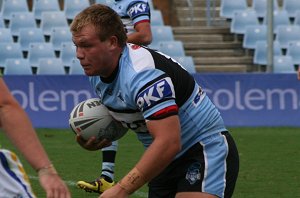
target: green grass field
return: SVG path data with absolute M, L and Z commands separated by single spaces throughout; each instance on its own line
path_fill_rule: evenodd
M 230 130 L 236 141 L 239 150 L 240 158 L 240 171 L 236 189 L 233 198 L 283 198 L 300 197 L 300 128 L 231 128 Z M 96 198 L 98 194 L 88 193 L 74 187 L 77 180 L 92 180 L 99 176 L 101 165 L 101 152 L 97 151 L 87 151 L 81 148 L 75 141 L 73 132 L 69 130 L 37 129 L 39 136 L 57 170 L 69 186 L 72 193 L 72 198 Z M 116 175 L 117 180 L 129 170 L 135 163 L 143 152 L 143 148 L 140 142 L 136 138 L 134 133 L 130 132 L 119 141 L 119 151 L 117 156 Z M 46 197 L 38 182 L 36 174 L 20 155 L 26 170 L 31 179 L 33 188 L 39 198 Z M 147 187 L 145 186 L 130 197 L 134 198 L 147 198 Z M 3 147 L 15 150 L 5 138 L 2 132 L 0 134 L 0 141 Z

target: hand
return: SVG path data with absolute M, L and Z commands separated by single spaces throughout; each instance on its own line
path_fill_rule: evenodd
M 107 140 L 108 139 L 97 140 L 95 136 L 90 137 L 88 140 L 86 140 L 79 135 L 77 135 L 76 138 L 76 140 L 80 146 L 88 150 L 93 151 L 98 150 L 111 145 L 112 144 L 111 141 Z
M 128 198 L 129 196 L 129 194 L 122 188 L 117 184 L 112 187 L 104 191 L 99 197 L 100 198 Z
M 71 195 L 66 185 L 65 184 L 57 174 L 43 174 L 39 176 L 39 180 L 41 185 L 46 192 L 46 194 L 47 198 L 71 198 Z

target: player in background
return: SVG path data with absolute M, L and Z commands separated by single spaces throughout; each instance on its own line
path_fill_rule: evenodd
M 297 75 L 299 81 L 300 79 L 300 66 L 297 71 Z
M 154 50 L 136 45 L 127 43 L 127 37 L 118 14 L 105 5 L 94 4 L 78 14 L 73 21 L 70 27 L 73 41 L 76 47 L 76 55 L 80 62 L 85 73 L 89 78 L 91 85 L 103 104 L 108 108 L 112 116 L 124 126 L 133 130 L 146 149 L 141 157 L 132 169 L 118 183 L 101 194 L 99 198 L 126 198 L 147 183 L 149 187 L 148 198 L 172 197 L 181 198 L 205 198 L 232 197 L 238 175 L 239 165 L 239 158 L 237 149 L 234 141 L 224 124 L 223 120 L 218 110 L 195 80 L 180 64 L 170 57 Z M 86 141 L 77 135 L 77 142 L 84 148 L 88 150 L 99 150 L 110 143 L 106 140 L 98 141 L 93 137 Z
M 112 9 L 116 11 L 121 18 L 128 38 L 127 42 L 132 43 L 139 45 L 146 46 L 150 44 L 152 40 L 152 36 L 150 22 L 150 7 L 147 0 L 117 0 L 111 1 L 106 5 L 109 5 Z M 77 184 L 78 187 L 87 191 L 88 192 L 92 192 L 101 193 L 114 185 L 114 176 L 115 160 L 118 146 L 118 142 L 116 140 L 112 145 L 106 148 L 102 149 L 102 167 L 101 174 L 98 178 L 93 181 L 78 181 Z
M 46 192 L 47 198 L 70 198 L 71 196 L 67 187 L 63 181 L 62 181 L 48 157 L 38 138 L 26 113 L 12 95 L 0 75 L 0 125 L 7 136 L 15 146 L 22 154 L 29 163 L 37 172 L 40 184 Z M 18 157 L 12 151 L 0 148 L 0 197 L 21 197 L 32 198 L 36 197 L 32 190 L 29 180 Z

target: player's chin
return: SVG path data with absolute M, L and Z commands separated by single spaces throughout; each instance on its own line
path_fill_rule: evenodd
M 82 68 L 84 69 L 84 71 L 85 75 L 90 76 L 97 76 L 99 75 L 95 72 L 89 69 Z

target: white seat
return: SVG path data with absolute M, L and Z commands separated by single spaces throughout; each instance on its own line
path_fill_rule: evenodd
M 72 59 L 71 64 L 69 70 L 69 74 L 72 75 L 83 75 L 85 74 L 83 69 L 81 65 L 80 64 L 79 60 L 77 58 L 73 58 L 75 59 Z
M 65 14 L 63 11 L 46 11 L 48 12 L 43 12 L 41 18 L 41 22 L 40 26 L 43 31 L 44 35 L 49 36 L 51 35 L 52 28 L 57 27 L 69 27 Z
M 2 0 L 1 14 L 5 20 L 10 20 L 11 16 L 12 13 L 17 12 L 29 12 L 28 3 L 27 5 L 27 0 Z
M 196 73 L 195 64 L 193 58 L 194 57 L 188 56 L 181 56 L 177 57 L 172 57 L 181 64 L 188 72 L 192 74 L 195 73 Z
M 64 42 L 61 44 L 60 53 L 60 57 L 62 60 L 64 65 L 66 66 L 70 66 L 72 61 L 72 59 L 76 58 L 76 48 L 73 42 Z
M 295 65 L 300 65 L 300 41 L 297 41 L 293 42 L 289 42 L 286 53 L 286 55 L 288 55 L 292 57 L 293 63 Z
M 164 41 L 174 41 L 174 37 L 172 29 L 172 27 L 170 26 L 163 25 L 165 26 L 158 25 L 160 26 L 151 26 L 152 36 L 152 42 L 149 46 L 149 47 L 154 49 L 158 49 L 159 45 L 159 42 Z
M 246 27 L 246 31 L 244 35 L 243 43 L 243 47 L 249 49 L 254 49 L 257 41 L 263 40 L 261 41 L 267 40 L 267 29 L 266 25 L 261 25 L 251 26 L 251 25 Z
M 20 27 L 21 28 L 25 28 L 27 27 L 31 28 L 35 28 L 37 27 L 35 19 L 33 13 L 29 12 L 16 12 L 11 14 L 11 18 L 9 23 L 9 27 L 13 36 L 18 36 Z
M 300 26 L 296 25 L 279 25 L 277 29 L 277 33 L 275 39 L 275 40 L 279 42 L 281 47 L 282 48 L 286 49 L 288 47 L 288 43 L 300 40 Z
M 253 8 L 256 12 L 258 17 L 263 18 L 266 16 L 267 10 L 268 0 L 252 0 L 252 10 Z M 274 11 L 279 9 L 279 6 L 277 0 L 273 0 L 273 9 Z
M 244 9 L 246 10 L 241 10 L 234 12 L 230 28 L 230 30 L 232 33 L 241 34 L 245 34 L 246 28 L 247 26 L 252 25 L 259 25 L 259 21 L 257 16 L 255 10 L 251 9 Z
M 232 19 L 233 17 L 234 12 L 240 10 L 244 10 L 248 8 L 248 6 L 246 0 L 221 0 L 220 11 L 220 16 L 225 18 Z
M 296 73 L 293 63 L 292 58 L 293 57 L 286 55 L 282 56 L 276 56 L 274 57 L 273 72 L 276 73 Z
M 159 10 L 151 10 L 151 25 L 155 26 L 158 25 L 164 25 L 164 22 L 161 11 Z
M 185 52 L 183 44 L 181 41 L 163 41 L 159 42 L 159 47 L 158 51 L 162 52 L 163 53 L 172 57 L 175 56 L 185 56 Z
M 289 17 L 294 18 L 296 16 L 296 12 L 300 10 L 300 1 L 298 0 L 283 0 L 283 3 L 282 8 L 288 12 L 289 16 Z
M 9 58 L 11 59 L 6 59 L 4 67 L 4 71 L 3 74 L 6 75 L 32 75 L 32 69 L 29 63 L 28 59 L 20 58 L 14 58 L 16 59 Z
M 42 13 L 48 11 L 61 11 L 59 5 L 58 0 L 33 0 L 32 11 L 34 14 L 36 20 L 41 20 L 42 18 Z
M 291 24 L 288 13 L 286 10 L 274 10 L 273 15 L 273 30 L 275 34 L 277 34 L 277 30 L 278 26 L 283 25 L 291 25 Z M 267 17 L 265 16 L 263 20 L 263 22 L 266 26 L 268 24 Z
M 90 6 L 90 4 L 89 0 L 64 0 L 64 11 L 67 19 L 71 20 L 81 11 L 85 8 L 89 6 Z
M 63 42 L 72 42 L 72 35 L 69 29 L 69 27 L 55 27 L 51 29 L 50 42 L 53 44 L 54 50 L 59 51 Z
M 20 28 L 18 38 L 19 38 L 18 42 L 20 43 L 22 51 L 27 52 L 28 52 L 30 43 L 39 42 L 45 42 L 45 39 L 42 30 L 39 28 Z
M 23 58 L 23 55 L 20 44 L 18 43 L 16 43 L 0 42 L 0 66 L 3 66 L 5 62 L 6 59 L 13 58 Z
M 267 65 L 268 49 L 268 45 L 267 41 L 257 41 L 256 44 L 254 52 L 253 61 L 254 64 L 263 65 Z M 278 56 L 282 55 L 282 50 L 281 52 L 280 44 L 278 42 L 274 41 L 273 46 L 273 54 L 274 56 Z
M 40 58 L 38 63 L 37 68 L 36 74 L 39 75 L 65 75 L 65 69 L 62 62 L 60 58 Z
M 11 31 L 9 28 L 0 28 L 0 42 L 13 42 L 13 39 Z
M 28 58 L 30 63 L 32 67 L 36 67 L 38 65 L 40 57 L 41 58 L 55 58 L 55 52 L 52 43 L 49 43 L 42 42 L 38 43 L 30 43 L 28 53 Z

